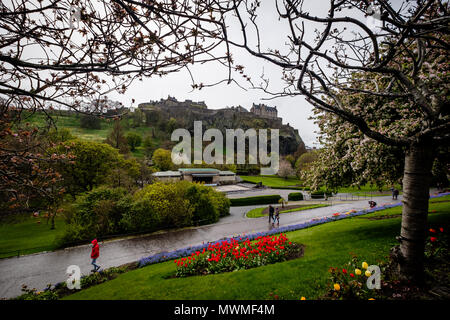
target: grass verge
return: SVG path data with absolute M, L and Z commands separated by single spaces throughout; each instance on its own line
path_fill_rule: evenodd
M 300 206 L 297 208 L 281 211 L 280 210 L 280 214 L 285 213 L 301 211 L 306 210 L 313 209 L 321 207 L 325 207 L 329 205 L 323 204 L 317 204 L 315 205 L 308 205 Z M 267 216 L 269 215 L 262 212 L 267 208 L 265 207 L 261 207 L 263 208 L 256 208 L 251 210 L 246 214 L 247 218 L 257 218 Z

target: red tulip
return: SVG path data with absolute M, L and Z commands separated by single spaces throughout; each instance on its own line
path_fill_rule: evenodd
M 429 231 L 432 233 L 436 233 L 436 230 L 430 228 Z
M 351 272 L 350 275 L 353 279 L 354 275 L 353 272 L 352 274 Z
M 438 239 L 435 237 L 431 237 L 430 240 L 432 242 L 434 242 Z
M 347 274 L 347 270 L 346 269 L 342 269 L 342 272 L 345 274 Z
M 441 226 L 441 228 L 439 228 L 440 232 L 444 232 L 444 230 Z

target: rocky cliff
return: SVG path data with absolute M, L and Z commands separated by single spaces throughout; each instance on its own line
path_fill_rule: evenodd
M 190 101 L 180 102 L 176 102 L 168 100 L 164 100 L 156 102 L 142 103 L 138 107 L 143 111 L 146 116 L 147 122 L 150 123 L 173 118 L 177 120 L 178 126 L 185 128 L 193 134 L 194 121 L 202 121 L 203 129 L 216 128 L 220 130 L 225 134 L 225 129 L 235 129 L 239 128 L 246 130 L 250 128 L 259 129 L 279 129 L 280 137 L 280 154 L 285 155 L 294 153 L 304 143 L 299 135 L 298 130 L 293 128 L 288 124 L 284 125 L 281 118 L 274 118 L 262 117 L 254 114 L 241 107 L 221 109 L 209 109 L 202 103 L 198 103 Z

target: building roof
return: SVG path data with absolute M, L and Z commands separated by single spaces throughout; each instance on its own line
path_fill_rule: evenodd
M 160 177 L 180 177 L 181 175 L 181 173 L 177 171 L 159 171 L 161 172 L 156 172 L 152 174 L 153 176 Z
M 268 111 L 277 111 L 276 106 L 275 107 L 271 107 L 263 104 L 257 104 L 253 103 L 253 108 L 256 109 L 264 109 Z
M 235 175 L 235 173 L 231 171 L 221 171 L 217 169 L 211 168 L 181 168 L 177 170 L 179 171 L 162 171 L 153 173 L 152 175 L 156 177 L 181 177 L 182 173 L 184 175 L 190 175 L 198 177 L 216 176 L 217 175 L 224 176 L 228 176 Z
M 221 171 L 220 170 L 219 175 L 235 175 L 235 173 L 231 171 Z
M 181 168 L 177 170 L 183 174 L 203 173 L 218 174 L 219 172 L 219 170 L 218 169 L 210 168 Z
M 195 177 L 209 177 L 216 176 L 219 174 L 214 172 L 209 172 L 207 173 L 192 173 L 192 176 Z

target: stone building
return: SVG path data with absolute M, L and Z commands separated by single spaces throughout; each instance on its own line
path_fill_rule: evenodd
M 277 117 L 277 111 L 276 107 L 270 107 L 266 105 L 262 104 L 257 104 L 253 103 L 253 105 L 250 110 L 253 113 L 261 117 L 276 119 Z
M 233 184 L 236 183 L 236 173 L 229 171 L 221 171 L 217 169 L 211 168 L 181 168 L 176 171 L 167 171 L 157 172 L 152 175 L 159 181 L 166 182 L 173 182 L 177 181 L 184 180 L 192 182 L 201 182 L 206 184 L 215 185 Z
M 230 109 L 236 112 L 243 112 L 248 113 L 248 110 L 243 107 L 239 105 L 240 106 L 234 106 L 230 107 Z

